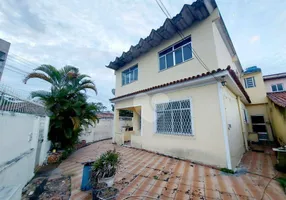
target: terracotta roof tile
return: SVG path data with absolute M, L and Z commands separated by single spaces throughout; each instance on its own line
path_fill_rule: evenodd
M 238 86 L 242 92 L 245 96 L 248 102 L 251 103 L 251 101 L 247 93 L 241 83 L 239 79 L 236 75 L 234 71 L 229 66 L 225 69 L 222 69 L 218 68 L 217 70 L 213 70 L 210 72 L 199 74 L 195 76 L 190 77 L 181 79 L 167 83 L 159 85 L 144 89 L 140 90 L 130 93 L 120 96 L 110 99 L 111 101 L 120 99 L 126 97 L 134 95 L 141 93 L 147 92 L 155 89 L 162 88 L 167 86 L 174 85 L 178 83 L 180 83 L 196 79 L 207 76 L 213 75 L 219 72 L 225 71 L 227 70 Z
M 275 92 L 267 93 L 268 98 L 272 101 L 279 106 L 284 107 L 286 107 L 286 91 L 282 91 L 284 92 Z
M 101 112 L 103 113 L 98 113 L 97 116 L 99 118 L 113 118 L 114 117 L 113 113 L 107 112 Z

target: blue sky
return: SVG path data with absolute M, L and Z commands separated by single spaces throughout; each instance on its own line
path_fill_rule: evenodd
M 0 2 L 0 38 L 11 42 L 10 54 L 7 64 L 29 72 L 39 64 L 51 64 L 57 67 L 61 67 L 67 64 L 79 67 L 81 72 L 90 75 L 97 85 L 98 95 L 89 92 L 92 101 L 100 101 L 110 107 L 109 98 L 113 97 L 111 90 L 115 84 L 114 72 L 104 67 L 124 51 L 128 50 L 131 45 L 137 44 L 140 38 L 145 37 L 150 33 L 151 29 L 155 29 L 162 25 L 166 17 L 159 8 L 154 0 L 60 0 L 6 0 Z M 241 62 L 244 68 L 254 65 L 262 68 L 264 74 L 277 73 L 285 71 L 286 56 L 286 1 L 282 0 L 216 0 Z M 33 90 L 48 89 L 50 85 L 38 80 L 32 80 L 26 85 L 22 84 L 23 75 L 5 69 L 1 82 L 12 86 L 21 92 L 26 94 Z M 191 4 L 194 0 L 162 0 L 172 16 L 178 13 L 185 3 Z

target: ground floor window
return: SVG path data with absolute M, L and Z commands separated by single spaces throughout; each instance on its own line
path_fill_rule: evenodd
M 164 134 L 185 135 L 191 135 L 193 134 L 192 127 L 192 119 L 191 106 L 191 102 L 189 99 L 187 100 L 174 101 L 166 103 L 161 103 L 156 105 L 156 132 L 160 134 Z

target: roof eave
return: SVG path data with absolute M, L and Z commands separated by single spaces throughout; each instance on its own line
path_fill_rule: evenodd
M 134 46 L 131 46 L 127 52 L 123 52 L 121 56 L 116 58 L 114 61 L 109 63 L 106 67 L 114 70 L 117 70 L 122 67 L 129 63 L 133 60 L 149 51 L 154 47 L 160 45 L 163 41 L 171 38 L 178 33 L 176 29 L 179 29 L 181 31 L 187 28 L 192 26 L 194 22 L 199 21 L 206 19 L 217 6 L 214 0 L 198 0 L 191 4 L 192 5 L 185 4 L 179 14 L 171 19 L 167 18 L 163 25 L 156 30 L 152 30 L 149 35 L 144 39 L 140 39 L 138 44 Z

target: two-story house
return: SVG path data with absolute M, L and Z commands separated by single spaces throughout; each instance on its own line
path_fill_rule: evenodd
M 130 47 L 129 51 L 125 52 L 106 67 L 115 70 L 116 80 L 116 89 L 115 96 L 111 101 L 115 104 L 114 115 L 114 130 L 113 141 L 121 145 L 127 140 L 131 139 L 131 146 L 148 150 L 201 163 L 232 169 L 236 167 L 247 147 L 247 126 L 245 120 L 245 105 L 251 102 L 241 82 L 242 73 L 243 71 L 230 37 L 214 0 L 199 0 L 190 5 L 184 5 L 180 13 L 171 19 L 166 19 L 163 25 L 149 34 L 145 39 L 140 39 L 138 44 Z M 133 131 L 119 130 L 119 110 L 128 110 L 133 111 Z

